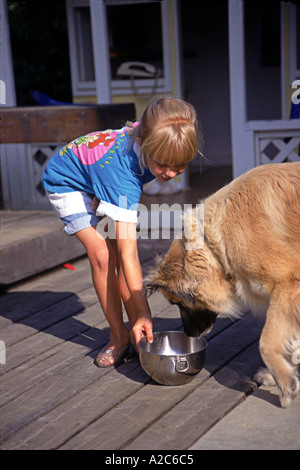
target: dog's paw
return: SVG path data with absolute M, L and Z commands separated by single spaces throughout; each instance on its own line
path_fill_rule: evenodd
M 259 384 L 267 386 L 272 386 L 270 387 L 276 386 L 275 380 L 274 379 L 272 375 L 267 368 L 259 368 L 257 372 L 254 377 L 254 381 L 258 383 Z
M 282 408 L 287 408 L 292 402 L 295 399 L 300 388 L 300 383 L 298 379 L 294 378 L 292 381 L 291 387 L 287 388 L 284 388 L 284 389 L 280 387 L 280 391 L 279 395 L 280 403 Z

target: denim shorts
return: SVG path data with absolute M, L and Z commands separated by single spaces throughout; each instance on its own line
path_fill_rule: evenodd
M 63 193 L 52 193 L 47 191 L 47 195 L 52 207 L 65 225 L 64 232 L 69 235 L 73 235 L 79 231 L 92 226 L 96 226 L 102 218 L 96 215 L 96 210 L 92 209 L 93 198 L 94 196 L 85 192 L 78 191 Z

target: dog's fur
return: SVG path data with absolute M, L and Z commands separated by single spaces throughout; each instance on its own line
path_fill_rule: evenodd
M 188 245 L 193 239 L 196 222 L 196 213 L 194 208 L 188 219 L 184 219 L 185 228 L 182 239 L 174 240 L 168 252 L 146 280 L 146 288 L 152 290 L 160 289 L 164 295 L 171 303 L 178 304 L 185 332 L 190 336 L 197 336 L 210 330 L 218 314 L 226 314 L 230 316 L 240 316 L 246 311 L 261 314 L 267 313 L 266 320 L 260 339 L 260 352 L 267 368 L 265 372 L 259 372 L 256 377 L 257 381 L 276 384 L 279 388 L 281 405 L 286 408 L 299 391 L 298 366 L 292 362 L 293 346 L 300 338 L 300 163 L 285 163 L 259 166 L 242 175 L 204 201 L 204 240 L 201 246 L 193 248 L 193 244 Z

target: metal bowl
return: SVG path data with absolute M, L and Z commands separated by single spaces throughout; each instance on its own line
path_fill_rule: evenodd
M 153 334 L 153 343 L 149 343 L 146 338 L 142 338 L 139 343 L 140 350 L 139 355 L 141 364 L 146 373 L 154 380 L 159 383 L 165 385 L 181 385 L 189 382 L 200 372 L 204 365 L 206 357 L 206 351 L 207 343 L 205 339 L 201 337 L 188 337 L 184 332 L 176 331 L 168 331 L 166 332 L 158 332 Z

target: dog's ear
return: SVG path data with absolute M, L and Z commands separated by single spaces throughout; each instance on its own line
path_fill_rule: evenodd
M 168 263 L 164 260 L 156 263 L 156 267 L 151 270 L 145 278 L 144 281 L 146 291 L 150 294 L 154 292 L 159 289 L 164 289 L 167 291 L 174 290 L 172 288 L 173 284 L 177 282 L 177 279 L 182 279 L 183 273 L 183 266 L 179 263 Z
M 167 299 L 173 304 L 179 304 L 183 303 L 189 305 L 191 309 L 195 303 L 195 296 L 193 291 L 191 282 L 183 271 L 179 272 L 179 271 L 172 275 L 172 269 L 165 266 L 160 268 L 147 278 L 145 280 L 145 291 L 150 296 L 154 291 L 160 290 Z
M 165 257 L 156 257 L 156 265 L 148 274 L 145 279 L 145 289 L 150 294 L 159 289 L 164 289 L 171 292 L 176 290 L 174 284 L 176 284 L 178 279 L 182 279 L 184 275 L 184 249 L 180 243 L 180 240 L 175 240 L 172 244 L 168 252 Z
M 160 267 L 163 261 L 163 256 L 157 255 L 156 254 L 155 261 L 155 266 L 147 269 L 145 278 L 144 279 L 144 286 L 145 292 L 149 295 L 150 295 L 155 292 L 162 287 L 164 287 L 163 278 L 163 276 L 160 270 Z
M 185 251 L 183 245 L 177 240 L 173 242 L 173 243 L 168 253 L 164 258 L 160 257 L 156 259 L 156 266 L 145 279 L 145 289 L 148 295 L 150 295 L 157 290 L 159 289 L 171 304 L 179 304 L 183 303 L 191 308 L 193 308 L 195 304 L 195 294 L 193 288 L 194 284 L 189 277 L 185 270 L 184 261 Z

